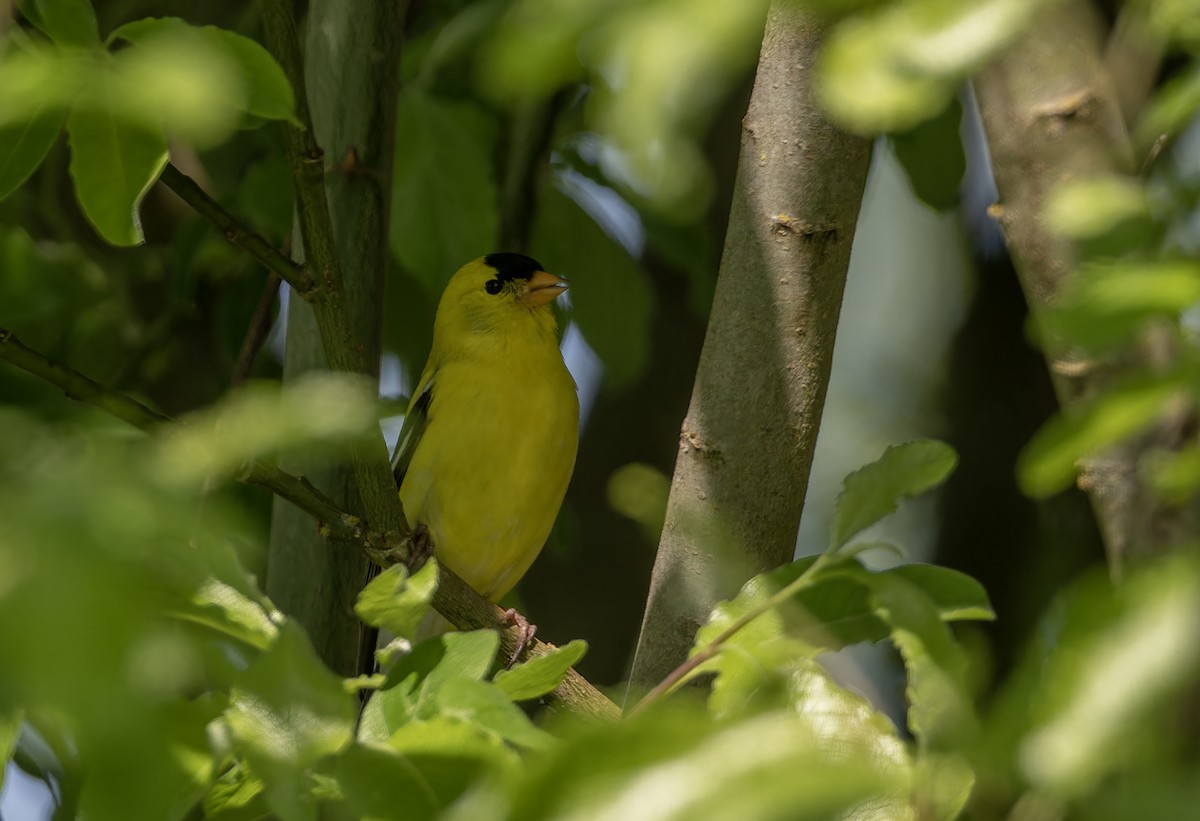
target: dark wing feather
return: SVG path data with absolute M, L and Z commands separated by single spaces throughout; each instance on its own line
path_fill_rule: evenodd
M 435 379 L 431 378 L 424 383 L 420 392 L 414 397 L 405 416 L 391 462 L 396 485 L 400 487 L 421 437 L 428 423 L 430 407 Z

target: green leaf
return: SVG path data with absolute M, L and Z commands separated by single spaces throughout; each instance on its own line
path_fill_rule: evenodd
M 1193 553 L 1166 555 L 1157 563 L 1146 565 L 1114 589 L 1105 577 L 1081 588 L 1063 613 L 1056 614 L 1059 633 L 1042 658 L 1034 660 L 1040 678 L 1024 708 L 1035 724 L 1019 745 L 1018 763 L 1028 782 L 1051 793 L 1071 797 L 1085 796 L 1112 772 L 1127 767 L 1130 749 L 1168 750 L 1189 737 L 1184 727 L 1175 728 L 1176 738 L 1165 735 L 1162 709 L 1179 710 L 1173 699 L 1193 688 L 1200 665 L 1200 621 L 1195 603 L 1200 599 L 1200 564 Z
M 99 45 L 98 23 L 90 0 L 26 0 L 21 6 L 21 12 L 36 27 L 60 46 L 79 46 L 86 47 Z
M 1176 136 L 1193 121 L 1200 108 L 1200 63 L 1193 63 L 1188 70 L 1173 77 L 1162 85 L 1148 101 L 1134 130 L 1134 139 L 1143 154 L 1163 135 Z
M 1187 390 L 1190 384 L 1187 374 L 1177 372 L 1161 376 L 1138 378 L 1114 387 L 1085 406 L 1060 412 L 1038 432 L 1022 452 L 1017 465 L 1018 480 L 1023 492 L 1035 498 L 1043 498 L 1064 490 L 1075 480 L 1077 462 L 1123 440 L 1152 424 L 1161 414 L 1172 398 Z
M 267 816 L 270 812 L 265 800 L 263 782 L 249 771 L 239 762 L 223 773 L 212 786 L 202 802 L 204 817 L 207 821 L 257 821 Z
M 366 623 L 388 631 L 411 641 L 415 639 L 418 627 L 427 612 L 437 587 L 438 577 L 437 562 L 432 559 L 410 578 L 404 565 L 396 565 L 386 570 L 374 579 L 360 592 L 354 609 L 356 614 Z
M 891 638 L 903 657 L 908 675 L 909 726 L 922 748 L 953 751 L 958 750 L 977 734 L 977 721 L 967 693 L 965 680 L 966 660 L 943 621 L 936 605 L 919 587 L 896 574 L 872 574 L 871 579 L 871 599 L 878 617 L 889 626 Z
M 572 309 L 570 316 L 603 363 L 605 384 L 614 387 L 628 385 L 643 369 L 648 351 L 652 298 L 648 282 L 638 263 L 574 201 L 556 188 L 547 187 L 542 193 L 534 219 L 531 244 L 532 253 L 551 271 L 567 277 L 571 282 L 570 294 Z
M 492 162 L 497 140 L 497 124 L 485 110 L 471 103 L 451 101 L 410 88 L 400 95 L 397 117 L 391 215 L 389 234 L 391 248 L 406 269 L 422 282 L 431 294 L 440 294 L 452 274 L 466 262 L 494 251 L 499 227 L 498 194 Z
M 38 167 L 54 143 L 66 119 L 66 110 L 57 106 L 46 106 L 28 119 L 0 125 L 0 200 L 4 199 L 25 181 Z
M 294 93 L 283 70 L 267 50 L 257 42 L 234 32 L 213 26 L 193 26 L 179 18 L 147 18 L 121 26 L 110 34 L 108 41 L 122 39 L 134 44 L 144 44 L 153 39 L 168 36 L 194 36 L 228 59 L 240 84 L 240 110 L 255 117 L 267 120 L 282 120 L 301 126 L 295 115 Z
M 276 637 L 278 630 L 269 612 L 262 605 L 228 583 L 213 578 L 207 580 L 189 602 L 179 602 L 179 607 L 171 613 L 180 619 L 203 625 L 258 649 L 266 649 Z
M 132 246 L 144 241 L 138 209 L 141 201 L 168 161 L 167 143 L 163 134 L 130 124 L 103 110 L 97 100 L 96 106 L 76 107 L 68 117 L 66 125 L 72 152 L 70 169 L 79 202 L 86 216 L 103 239 L 117 246 Z M 109 84 L 101 78 L 85 92 L 101 96 L 108 93 Z
M 231 692 L 227 718 L 236 749 L 263 779 L 271 807 L 285 819 L 316 819 L 316 807 L 308 791 L 306 771 L 320 758 L 338 752 L 352 740 L 357 712 L 354 698 L 344 691 L 340 679 L 323 666 L 299 627 L 285 622 L 275 643 L 249 667 Z
M 919 440 L 888 448 L 880 459 L 852 473 L 845 479 L 834 516 L 832 530 L 832 548 L 840 547 L 855 535 L 896 510 L 897 505 L 903 498 L 915 496 L 941 484 L 957 464 L 957 455 L 948 445 L 934 440 Z
M 1067 282 L 1058 301 L 1037 318 L 1036 327 L 1043 336 L 1043 347 L 1054 348 L 1073 346 L 1104 352 L 1126 343 L 1150 322 L 1162 318 L 1178 321 L 1180 315 L 1200 301 L 1200 267 L 1193 260 L 1167 259 L 1147 262 L 1126 262 L 1088 265 L 1076 271 Z
M 532 749 L 544 749 L 551 745 L 552 738 L 549 734 L 533 725 L 523 711 L 498 688 L 490 683 L 455 677 L 438 687 L 434 697 L 438 714 L 451 717 L 474 724 L 514 744 Z
M 493 679 L 493 684 L 513 701 L 523 701 L 537 698 L 550 692 L 560 684 L 567 673 L 586 653 L 588 646 L 584 640 L 574 640 L 561 647 L 555 647 L 511 668 L 499 671 Z
M 992 620 L 996 617 L 985 589 L 976 579 L 964 573 L 948 568 L 928 564 L 914 563 L 900 565 L 883 571 L 881 575 L 899 577 L 919 588 L 933 603 L 938 611 L 939 618 L 944 621 L 975 620 Z
M 346 804 L 358 818 L 385 819 L 392 821 L 421 821 L 437 817 L 444 808 L 428 781 L 412 762 L 392 751 L 375 747 L 368 747 L 355 744 L 339 754 L 334 765 L 334 775 L 341 787 Z
M 388 675 L 384 687 L 373 695 L 364 714 L 364 725 L 370 735 L 361 736 L 364 740 L 376 741 L 413 720 L 430 718 L 437 714 L 436 692 L 448 682 L 460 678 L 480 682 L 491 669 L 499 644 L 499 635 L 492 629 L 479 631 L 446 633 L 421 642 L 409 653 L 399 659 Z
M 952 98 L 962 80 L 1021 34 L 1030 23 L 1040 5 L 1026 0 L 979 0 L 970 4 L 937 0 L 912 0 L 904 3 L 891 3 L 844 21 L 831 32 L 817 66 L 817 92 L 832 118 L 849 129 L 862 133 L 894 132 L 908 129 L 940 112 Z
M 468 789 L 479 784 L 489 772 L 510 777 L 521 765 L 521 760 L 514 749 L 494 734 L 474 725 L 449 716 L 439 716 L 426 721 L 410 723 L 400 728 L 386 740 L 387 746 L 404 756 L 421 775 L 431 791 L 442 805 L 448 805 L 456 800 Z
M 1085 239 L 1104 235 L 1127 221 L 1148 216 L 1150 212 L 1150 205 L 1145 188 L 1136 179 L 1114 175 L 1069 181 L 1054 190 L 1046 203 L 1046 219 L 1055 230 L 1072 239 Z
M 812 725 L 785 709 L 718 726 L 691 711 L 654 710 L 630 720 L 575 733 L 553 756 L 539 756 L 527 762 L 506 819 L 513 821 L 586 818 L 595 821 L 781 821 L 801 821 L 848 817 L 852 808 L 891 798 L 906 791 L 902 776 L 877 765 L 860 749 L 841 750 L 832 756 L 814 734 Z
M 891 134 L 890 138 L 895 154 L 902 166 L 915 195 L 934 209 L 945 210 L 958 206 L 966 161 L 960 130 L 963 112 L 960 102 L 955 98 L 940 114 L 919 124 L 908 131 Z

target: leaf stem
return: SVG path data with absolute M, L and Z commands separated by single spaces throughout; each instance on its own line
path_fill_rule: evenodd
M 821 554 L 801 575 L 760 604 L 736 619 L 710 642 L 677 667 L 653 688 L 627 713 L 631 716 L 640 713 L 675 689 L 685 677 L 705 662 L 717 655 L 728 640 L 758 617 L 781 604 L 811 584 L 815 573 L 829 563 L 838 554 L 834 549 Z

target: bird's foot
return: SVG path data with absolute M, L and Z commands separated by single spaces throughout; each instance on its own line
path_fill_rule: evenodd
M 422 523 L 416 526 L 412 532 L 411 537 L 412 550 L 408 564 L 410 569 L 414 572 L 422 567 L 428 559 L 434 555 L 434 544 L 430 533 L 426 525 Z
M 503 621 L 506 625 L 516 627 L 518 631 L 516 646 L 505 668 L 510 668 L 517 662 L 536 634 L 537 626 L 531 623 L 521 614 L 514 609 L 510 608 L 503 613 Z

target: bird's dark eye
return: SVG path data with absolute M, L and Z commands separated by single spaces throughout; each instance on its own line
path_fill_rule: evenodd
M 493 295 L 499 294 L 503 287 L 503 283 L 497 278 L 493 278 L 485 283 L 485 290 L 488 294 Z

